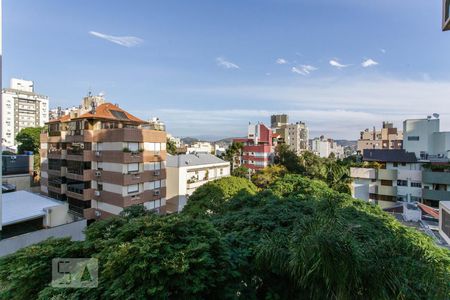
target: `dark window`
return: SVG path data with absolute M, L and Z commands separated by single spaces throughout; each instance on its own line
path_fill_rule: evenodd
M 394 162 L 393 165 L 394 167 L 398 167 L 398 163 Z
M 411 182 L 411 187 L 421 188 L 422 186 L 421 182 Z
M 446 210 L 442 209 L 442 222 L 441 229 L 449 238 L 450 236 L 450 215 Z
M 397 180 L 397 186 L 407 186 L 408 185 L 406 180 Z
M 129 120 L 129 119 L 124 112 L 115 110 L 110 110 L 111 114 L 117 119 L 122 120 Z
M 408 141 L 419 141 L 419 136 L 408 136 Z

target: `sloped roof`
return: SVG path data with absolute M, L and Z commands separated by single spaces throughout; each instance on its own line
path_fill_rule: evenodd
M 211 154 L 197 153 L 199 154 L 186 154 L 170 156 L 167 156 L 167 167 L 180 167 L 197 166 L 201 165 L 222 164 L 230 163 L 223 160 Z
M 363 160 L 366 161 L 387 162 L 408 163 L 413 163 L 418 162 L 415 153 L 411 152 L 407 152 L 403 149 L 364 149 L 363 154 Z
M 134 116 L 117 106 L 111 103 L 103 103 L 96 108 L 95 113 L 87 112 L 79 116 L 71 119 L 73 120 L 86 119 L 101 119 L 121 121 L 128 121 L 138 123 L 146 123 L 146 122 Z M 49 121 L 49 123 L 60 122 L 67 122 L 71 120 L 70 115 L 65 115 L 58 119 Z

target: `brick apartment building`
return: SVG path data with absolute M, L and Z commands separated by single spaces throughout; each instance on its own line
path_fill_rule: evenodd
M 100 97 L 87 96 L 78 111 L 74 111 L 48 123 L 48 132 L 41 134 L 41 192 L 53 198 L 67 201 L 70 212 L 88 219 L 102 219 L 111 215 L 117 215 L 126 207 L 139 203 L 150 209 L 165 213 L 166 177 L 165 167 L 166 155 L 166 132 L 148 129 L 148 123 L 132 115 L 115 105 L 106 102 Z

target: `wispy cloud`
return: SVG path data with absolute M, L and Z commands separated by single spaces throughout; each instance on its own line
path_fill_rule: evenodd
M 109 35 L 102 33 L 94 31 L 89 31 L 89 35 L 90 34 L 94 36 L 111 42 L 125 47 L 133 47 L 143 43 L 144 40 L 140 38 L 133 36 L 117 36 Z
M 276 61 L 277 64 L 287 64 L 288 62 L 286 59 L 282 58 L 278 58 Z
M 338 61 L 334 59 L 333 59 L 329 61 L 329 64 L 334 67 L 338 68 L 338 69 L 347 67 L 350 65 L 346 65 L 342 64 Z
M 313 66 L 309 65 L 301 65 L 297 67 L 292 67 L 291 70 L 294 74 L 295 73 L 305 76 L 308 75 L 312 72 L 316 70 L 317 70 L 317 68 Z
M 381 48 L 380 51 L 381 53 L 385 54 L 387 51 L 385 49 Z
M 226 60 L 225 58 L 221 57 L 217 57 L 216 59 L 217 65 L 226 69 L 240 69 L 240 67 L 236 64 L 232 62 Z
M 378 65 L 379 63 L 375 61 L 374 60 L 369 58 L 369 59 L 364 60 L 361 64 L 361 66 L 365 68 Z

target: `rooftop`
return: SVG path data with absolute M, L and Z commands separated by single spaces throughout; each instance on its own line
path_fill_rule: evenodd
M 171 156 L 167 156 L 167 167 L 177 167 L 177 168 L 181 167 L 196 166 L 202 165 L 225 164 L 230 163 L 210 154 L 198 153 L 196 154 L 186 154 Z
M 140 123 L 142 124 L 146 122 L 134 116 L 117 106 L 111 103 L 103 103 L 96 108 L 94 112 L 90 111 L 83 114 L 77 117 L 71 119 L 69 115 L 65 115 L 58 119 L 52 120 L 48 123 L 57 122 L 67 122 L 71 120 L 82 119 L 103 119 L 119 121 L 128 121 L 136 123 Z
M 364 149 L 363 154 L 363 160 L 366 161 L 388 162 L 409 163 L 416 163 L 417 159 L 414 152 L 407 152 L 403 149 Z
M 65 203 L 46 197 L 25 191 L 18 191 L 16 192 L 6 193 L 2 195 L 2 226 L 9 225 L 41 217 L 45 215 L 45 209 L 62 205 Z

